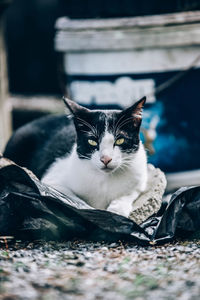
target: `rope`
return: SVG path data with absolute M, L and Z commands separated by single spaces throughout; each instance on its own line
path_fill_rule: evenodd
M 154 94 L 157 95 L 166 90 L 176 83 L 177 82 L 182 78 L 185 76 L 192 70 L 196 67 L 197 63 L 200 59 L 200 55 L 198 55 L 195 59 L 186 69 L 181 71 L 177 74 L 175 75 L 171 78 L 166 81 L 158 86 L 154 91 Z M 152 96 L 152 92 L 151 94 L 147 95 L 147 97 L 150 96 Z

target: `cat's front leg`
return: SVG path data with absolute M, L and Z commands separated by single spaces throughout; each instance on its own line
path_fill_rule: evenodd
M 120 215 L 127 217 L 129 217 L 130 213 L 131 213 L 132 209 L 133 202 L 137 199 L 140 193 L 141 192 L 136 191 L 131 194 L 132 195 L 124 196 L 123 196 L 117 199 L 113 200 L 107 208 L 108 211 L 113 212 Z

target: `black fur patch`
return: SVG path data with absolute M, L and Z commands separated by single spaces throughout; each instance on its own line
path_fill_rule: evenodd
M 99 146 L 104 135 L 106 130 L 114 136 L 115 140 L 123 137 L 125 141 L 121 146 L 113 145 L 115 147 L 120 147 L 122 152 L 131 153 L 137 151 L 139 146 L 139 131 L 141 123 L 141 119 L 138 113 L 134 117 L 134 110 L 138 111 L 138 107 L 136 106 L 123 111 L 93 111 L 82 109 L 80 105 L 76 110 L 76 114 L 74 114 L 74 121 L 77 133 L 77 153 L 81 159 L 90 159 L 95 150 L 99 150 Z M 93 139 L 97 144 L 96 146 L 92 146 L 88 143 L 88 139 Z

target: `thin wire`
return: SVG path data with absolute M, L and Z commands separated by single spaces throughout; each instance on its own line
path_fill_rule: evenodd
M 189 73 L 192 70 L 197 66 L 197 63 L 200 59 L 200 55 L 198 55 L 192 63 L 185 69 L 181 71 L 177 74 L 172 77 L 163 83 L 158 86 L 154 91 L 154 92 L 147 95 L 147 97 L 149 97 L 153 95 L 157 95 L 171 87 L 174 84 Z

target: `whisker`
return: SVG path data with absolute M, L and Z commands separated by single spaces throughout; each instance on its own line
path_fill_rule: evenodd
M 93 132 L 96 137 L 97 135 L 97 131 L 95 127 L 90 124 L 86 121 L 78 117 L 76 117 L 79 121 L 89 128 L 90 128 L 92 132 Z
M 116 132 L 116 129 L 121 120 L 126 116 L 124 115 L 122 115 L 117 122 L 114 128 L 114 132 Z
M 123 164 L 124 165 L 122 165 L 118 168 L 123 171 L 126 171 L 128 167 L 129 166 L 127 166 Z
M 119 128 L 120 128 L 125 124 L 131 121 L 132 119 L 133 121 L 133 117 L 130 117 L 126 119 L 121 123 L 119 124 Z
M 125 166 L 130 166 L 129 162 L 123 162 L 122 165 Z
M 129 154 L 128 156 L 124 157 L 122 157 L 122 160 L 132 160 L 134 157 L 135 156 L 134 153 Z
M 134 154 L 129 154 L 129 157 L 126 157 L 122 158 L 122 161 L 132 161 L 134 157 Z
M 131 161 L 122 161 L 122 164 L 125 165 L 130 165 L 131 163 Z
M 88 134 L 88 131 L 84 130 L 81 129 L 80 131 Z
M 131 117 L 126 119 L 123 121 L 124 122 L 118 124 L 117 127 L 116 129 L 115 127 L 115 134 L 117 134 L 121 127 L 122 127 L 128 123 L 132 121 L 133 118 Z
M 89 157 L 84 155 L 77 151 L 77 153 L 78 153 L 80 158 L 84 158 L 89 160 L 90 158 Z

